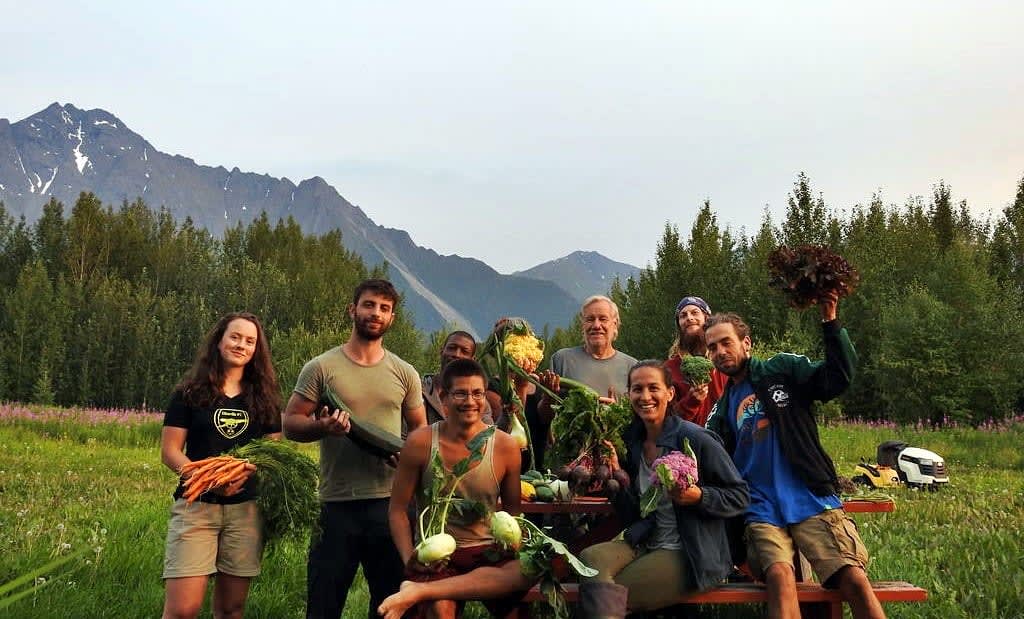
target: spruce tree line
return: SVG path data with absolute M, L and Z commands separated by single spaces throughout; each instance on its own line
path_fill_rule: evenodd
M 623 325 L 617 347 L 637 357 L 664 358 L 674 334 L 674 304 L 684 295 L 702 295 L 715 311 L 736 311 L 751 325 L 756 354 L 792 352 L 823 358 L 818 312 L 789 309 L 782 295 L 768 288 L 767 256 L 779 245 L 825 244 L 849 260 L 862 275 L 855 294 L 840 301 L 839 313 L 859 354 L 858 375 L 839 403 L 822 408 L 826 414 L 903 423 L 972 424 L 1004 419 L 1023 408 L 1024 380 L 1024 179 L 1019 182 L 1015 200 L 993 220 L 973 217 L 964 202 L 952 204 L 950 186 L 940 181 L 928 202 L 914 197 L 901 206 L 885 205 L 877 194 L 867 206 L 857 205 L 847 213 L 828 208 L 802 173 L 790 193 L 784 220 L 776 225 L 766 211 L 756 234 L 749 235 L 721 227 L 708 201 L 701 207 L 686 239 L 674 224 L 666 224 L 654 262 L 636 278 L 614 285 L 611 295 L 620 307 Z
M 203 335 L 224 312 L 246 310 L 257 314 L 265 325 L 283 390 L 288 393 L 305 361 L 345 340 L 351 325 L 345 310 L 356 284 L 367 277 L 386 276 L 386 267 L 368 268 L 356 254 L 345 249 L 339 231 L 317 236 L 304 234 L 292 218 L 272 226 L 264 214 L 245 226 L 239 223 L 218 240 L 186 219 L 178 224 L 166 210 L 153 211 L 140 200 L 113 209 L 91 194 L 83 192 L 67 216 L 61 203 L 51 199 L 34 225 L 13 218 L 0 206 L 0 400 L 67 405 L 163 409 L 173 387 L 190 364 Z M 388 347 L 418 366 L 428 365 L 424 340 L 408 315 L 401 312 L 388 336 Z
M 767 256 L 780 244 L 826 243 L 860 270 L 861 282 L 854 294 L 840 302 L 840 314 L 861 357 L 855 382 L 839 403 L 822 408 L 825 415 L 906 422 L 975 423 L 1011 416 L 1024 405 L 1024 337 L 1024 178 L 1013 202 L 992 219 L 973 217 L 964 201 L 953 205 L 950 186 L 939 182 L 928 201 L 916 197 L 901 205 L 884 205 L 880 195 L 845 212 L 830 208 L 801 173 L 789 195 L 784 220 L 776 224 L 766 210 L 755 234 L 720 226 L 709 201 L 704 201 L 685 238 L 674 222 L 666 222 L 654 261 L 636 278 L 613 284 L 610 294 L 620 306 L 623 326 L 616 347 L 638 358 L 664 358 L 674 335 L 673 310 L 678 299 L 691 293 L 704 297 L 716 311 L 736 311 L 750 323 L 758 355 L 781 351 L 822 355 L 817 312 L 791 310 L 780 294 L 768 288 Z M 369 268 L 345 246 L 339 232 L 306 235 L 292 219 L 271 224 L 264 213 L 247 225 L 237 224 L 219 240 L 187 219 L 177 223 L 167 210 L 152 210 L 140 199 L 114 208 L 83 192 L 69 214 L 52 198 L 35 223 L 14 219 L 0 206 L 0 399 L 64 405 L 163 408 L 170 390 L 188 366 L 203 332 L 224 312 L 245 309 L 264 320 L 283 390 L 288 393 L 304 361 L 344 340 L 352 327 L 345 311 L 355 284 L 369 276 L 387 276 L 386 266 Z M 402 311 L 388 335 L 387 346 L 423 372 L 434 370 L 447 328 L 428 335 L 418 332 L 408 311 Z M 580 343 L 578 317 L 566 317 L 567 328 L 541 326 L 548 352 Z

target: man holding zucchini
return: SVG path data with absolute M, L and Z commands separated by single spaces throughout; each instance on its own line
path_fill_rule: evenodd
M 307 618 L 334 619 L 340 617 L 357 568 L 361 565 L 370 589 L 369 617 L 376 617 L 375 608 L 389 595 L 398 590 L 402 577 L 403 564 L 389 533 L 387 511 L 403 420 L 410 431 L 425 425 L 426 418 L 419 376 L 412 366 L 384 348 L 382 338 L 392 324 L 400 297 L 392 284 L 384 279 L 368 279 L 356 287 L 348 312 L 354 326 L 347 342 L 314 358 L 303 367 L 282 418 L 285 437 L 302 442 L 320 441 L 320 465 L 321 535 L 311 547 L 307 567 Z

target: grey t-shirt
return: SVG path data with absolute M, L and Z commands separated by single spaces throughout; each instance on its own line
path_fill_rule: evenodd
M 403 412 L 423 405 L 420 378 L 412 366 L 387 350 L 380 362 L 370 366 L 364 366 L 351 361 L 340 346 L 329 350 L 308 362 L 300 373 L 294 392 L 318 403 L 326 385 L 351 409 L 352 416 L 357 420 L 368 421 L 397 436 L 401 436 Z M 326 436 L 320 440 L 320 501 L 327 502 L 389 497 L 395 471 L 381 459 L 363 450 L 345 436 Z
M 673 502 L 666 492 L 661 498 L 655 511 L 656 526 L 654 531 L 646 543 L 647 548 L 651 550 L 658 549 L 677 550 L 681 548 L 681 543 Z M 652 484 L 651 477 L 653 473 L 652 467 L 647 463 L 645 458 L 641 456 L 638 474 L 637 485 L 638 493 L 642 496 Z
M 634 357 L 617 350 L 612 357 L 605 359 L 595 359 L 581 346 L 570 348 L 564 348 L 557 351 L 551 356 L 551 369 L 557 374 L 586 384 L 597 391 L 602 396 L 607 394 L 609 387 L 613 388 L 618 396 L 624 395 L 627 390 L 628 371 L 638 362 Z

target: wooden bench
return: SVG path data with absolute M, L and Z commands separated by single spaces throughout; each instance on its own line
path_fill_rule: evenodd
M 756 583 L 727 583 L 706 591 L 685 596 L 679 600 L 677 604 L 738 604 L 763 603 L 767 601 L 767 591 L 764 585 Z M 803 582 L 797 585 L 802 617 L 817 619 L 843 619 L 843 604 L 838 590 L 826 589 L 815 583 Z M 928 594 L 926 590 L 906 582 L 894 581 L 872 582 L 873 591 L 881 603 L 906 602 L 923 602 L 927 600 Z M 538 587 L 533 587 L 523 599 L 524 605 L 520 608 L 517 618 L 524 619 L 530 616 L 526 602 L 537 602 L 546 600 Z M 579 599 L 578 583 L 567 583 L 563 585 L 567 602 L 576 603 Z
M 799 553 L 795 560 L 798 594 L 803 617 L 818 619 L 842 619 L 842 601 L 838 590 L 826 589 L 819 584 L 809 580 L 810 567 Z M 689 595 L 679 600 L 677 604 L 737 604 L 766 603 L 767 591 L 763 584 L 745 582 L 724 584 L 706 591 Z M 614 512 L 607 501 L 587 498 L 570 502 L 540 503 L 522 503 L 523 513 L 574 514 L 584 513 L 606 515 Z M 927 601 L 928 591 L 909 583 L 898 581 L 879 581 L 871 584 L 880 603 Z M 599 528 L 581 539 L 570 542 L 570 549 L 577 553 L 588 545 L 609 539 L 619 531 L 616 520 L 612 515 Z M 894 502 L 882 501 L 851 499 L 843 503 L 846 513 L 886 513 L 894 511 Z M 529 602 L 544 601 L 544 597 L 535 586 L 525 596 L 517 614 L 520 619 L 529 617 Z M 577 583 L 563 583 L 567 602 L 576 604 L 579 596 Z M 564 575 L 569 571 L 563 568 Z

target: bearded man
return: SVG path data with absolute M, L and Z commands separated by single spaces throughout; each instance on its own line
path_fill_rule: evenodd
M 837 321 L 838 293 L 832 292 L 818 300 L 826 360 L 814 362 L 802 355 L 782 353 L 763 360 L 751 354 L 750 328 L 736 314 L 716 314 L 705 323 L 707 347 L 715 367 L 729 377 L 729 384 L 708 418 L 707 427 L 718 434 L 750 489 L 751 500 L 745 520 L 745 538 L 748 564 L 755 577 L 767 584 L 769 618 L 800 618 L 794 561 L 797 549 L 807 558 L 823 587 L 838 589 L 856 619 L 884 619 L 885 615 L 866 576 L 867 552 L 852 520 L 845 513 L 838 495 L 835 465 L 821 445 L 813 409 L 814 401 L 826 402 L 840 395 L 852 381 L 857 357 L 846 330 Z
M 320 441 L 320 468 L 321 534 L 311 546 L 307 566 L 307 618 L 339 618 L 357 569 L 361 565 L 370 589 L 369 617 L 375 617 L 377 605 L 400 587 L 404 566 L 389 532 L 388 507 L 396 461 L 384 461 L 345 437 L 351 427 L 350 419 L 368 422 L 398 436 L 404 421 L 410 432 L 427 424 L 420 379 L 412 366 L 384 348 L 382 338 L 393 323 L 399 296 L 391 282 L 372 278 L 359 284 L 347 309 L 353 325 L 348 341 L 315 357 L 304 366 L 282 417 L 285 437 L 300 442 Z M 327 388 L 337 395 L 349 410 L 329 410 L 318 403 Z
M 675 313 L 676 329 L 676 337 L 670 349 L 665 366 L 671 374 L 675 395 L 669 407 L 670 412 L 685 420 L 704 426 L 712 407 L 723 392 L 728 377 L 716 369 L 711 370 L 710 381 L 702 384 L 691 384 L 682 371 L 681 367 L 684 358 L 688 356 L 707 357 L 704 328 L 706 320 L 711 314 L 711 309 L 705 300 L 696 296 L 684 296 L 677 305 Z

